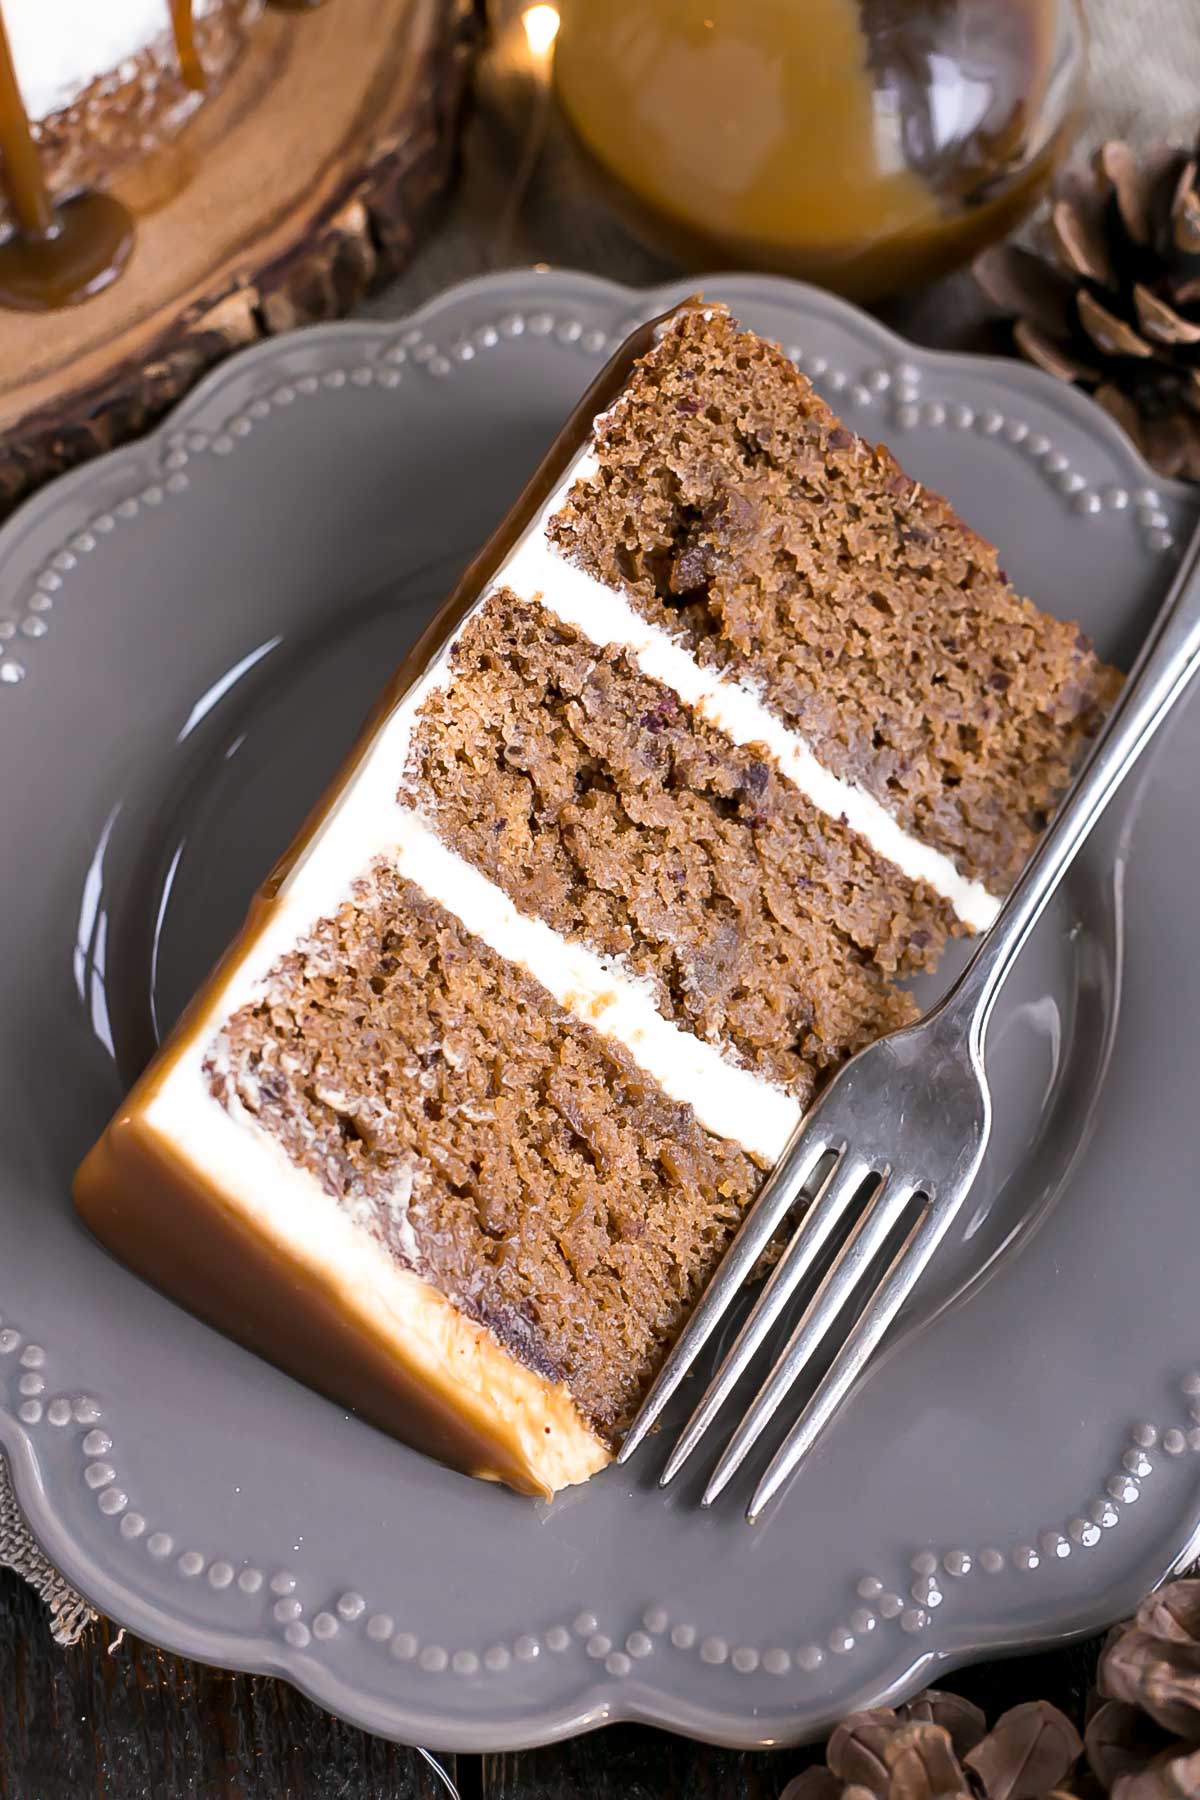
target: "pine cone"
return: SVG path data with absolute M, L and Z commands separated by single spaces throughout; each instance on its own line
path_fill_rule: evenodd
M 1084 1747 L 1074 1727 L 1062 1712 L 1043 1701 L 1019 1706 L 1004 1715 L 989 1734 L 981 1711 L 956 1695 L 929 1690 L 899 1710 L 880 1708 L 850 1716 L 836 1729 L 827 1746 L 827 1766 L 809 1769 L 786 1787 L 780 1800 L 970 1800 L 981 1793 L 989 1800 L 1066 1800 L 1072 1790 L 1066 1785 Z
M 1073 1800 L 1200 1800 L 1200 1579 L 1174 1581 L 1146 1598 L 1133 1620 L 1113 1629 L 1103 1647 L 1083 1741 L 1067 1716 L 1044 1700 L 1027 1703 L 1006 1712 L 989 1732 L 980 1709 L 956 1695 L 929 1690 L 899 1709 L 877 1708 L 851 1715 L 837 1727 L 826 1746 L 826 1763 L 807 1770 L 786 1787 L 780 1800 Z
M 1090 168 L 1068 171 L 1059 181 L 1041 229 L 1049 259 L 1012 242 L 985 250 L 973 267 L 985 294 L 1014 317 L 1012 338 L 1029 361 L 1088 390 L 1128 433 L 1148 461 L 1162 474 L 1200 480 L 1200 138 L 1192 150 L 1161 147 L 1140 160 L 1125 142 L 1111 141 L 1100 147 Z
M 1098 1673 L 1099 1691 L 1108 1698 L 1138 1707 L 1164 1729 L 1200 1747 L 1200 1579 L 1178 1580 L 1144 1600 L 1132 1622 L 1112 1631 L 1102 1653 Z

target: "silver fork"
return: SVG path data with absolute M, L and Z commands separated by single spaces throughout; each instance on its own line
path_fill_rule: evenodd
M 997 917 L 951 992 L 922 1020 L 872 1044 L 847 1063 L 802 1121 L 746 1218 L 624 1438 L 618 1460 L 625 1463 L 652 1427 L 794 1205 L 814 1183 L 815 1196 L 668 1458 L 659 1485 L 666 1486 L 688 1460 L 795 1290 L 842 1233 L 840 1247 L 712 1473 L 701 1502 L 709 1506 L 727 1485 L 845 1310 L 840 1348 L 764 1474 L 746 1511 L 753 1523 L 813 1446 L 917 1283 L 967 1197 L 988 1143 L 992 1109 L 984 1061 L 986 1029 L 998 992 L 1053 892 L 1115 792 L 1200 667 L 1200 527 L 1127 682 L 1068 794 Z M 891 1249 L 878 1283 L 855 1313 L 849 1308 L 867 1273 Z

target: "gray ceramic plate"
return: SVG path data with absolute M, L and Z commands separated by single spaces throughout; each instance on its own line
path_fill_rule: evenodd
M 1200 705 L 1193 705 L 1039 929 L 991 1032 L 998 1129 L 974 1205 L 896 1340 L 769 1521 L 750 1531 L 737 1503 L 702 1515 L 693 1479 L 665 1498 L 654 1485 L 662 1445 L 545 1508 L 455 1475 L 390 1441 L 195 1322 L 101 1253 L 72 1217 L 67 1191 L 76 1162 L 239 920 L 247 898 L 340 758 L 376 688 L 515 493 L 571 404 L 630 322 L 680 297 L 682 285 L 638 295 L 582 276 L 517 274 L 460 287 L 399 328 L 336 325 L 267 343 L 218 370 L 152 437 L 57 482 L 0 533 L 0 807 L 4 952 L 0 968 L 0 1435 L 28 1518 L 50 1556 L 100 1609 L 168 1648 L 280 1675 L 368 1729 L 445 1748 L 519 1747 L 619 1718 L 641 1718 L 735 1745 L 799 1740 L 849 1708 L 915 1688 L 938 1663 L 1100 1627 L 1185 1556 L 1200 1516 L 1200 1237 L 1195 1202 L 1200 975 L 1192 925 L 1200 873 Z M 735 276 L 704 285 L 790 349 L 856 429 L 881 437 L 997 544 L 1015 582 L 1127 659 L 1162 592 L 1197 501 L 1151 475 L 1088 402 L 1019 365 L 914 352 L 845 304 L 783 281 Z

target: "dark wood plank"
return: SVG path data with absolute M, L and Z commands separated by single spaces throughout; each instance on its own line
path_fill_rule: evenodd
M 491 1756 L 483 1758 L 481 1800 L 776 1800 L 786 1782 L 814 1759 L 810 1750 L 748 1754 L 714 1748 L 643 1727 L 619 1726 L 562 1744 L 513 1755 Z
M 415 1751 L 386 1742 L 341 1723 L 279 1681 L 221 1671 L 170 1657 L 128 1635 L 117 1645 L 113 1629 L 101 1622 L 75 1650 L 62 1650 L 51 1640 L 40 1601 L 15 1575 L 0 1572 L 0 1800 L 170 1800 L 193 1796 L 203 1800 L 444 1800 L 440 1784 Z M 442 1759 L 454 1776 L 455 1758 Z
M 822 1755 L 819 1749 L 742 1754 L 697 1744 L 645 1728 L 619 1727 L 556 1746 L 517 1754 L 483 1758 L 481 1800 L 775 1800 L 790 1779 Z M 1093 1674 L 1099 1639 L 1070 1649 L 988 1664 L 946 1676 L 937 1684 L 963 1694 L 982 1707 L 993 1722 L 1010 1706 L 1045 1697 L 1064 1709 L 1082 1728 L 1087 1690 Z

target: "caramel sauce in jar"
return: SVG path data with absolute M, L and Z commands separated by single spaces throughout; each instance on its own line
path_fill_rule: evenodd
M 1074 132 L 1084 73 L 1083 27 L 1076 0 L 561 0 L 561 26 L 555 48 L 555 83 L 560 105 L 588 161 L 616 204 L 644 236 L 691 266 L 751 266 L 799 275 L 861 299 L 877 299 L 944 272 L 1011 228 L 1038 196 Z

